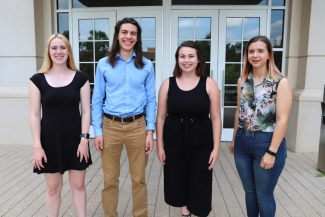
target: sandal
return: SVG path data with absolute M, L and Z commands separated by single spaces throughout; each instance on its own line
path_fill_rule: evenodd
M 182 217 L 191 217 L 191 213 L 190 213 L 187 215 L 182 214 Z

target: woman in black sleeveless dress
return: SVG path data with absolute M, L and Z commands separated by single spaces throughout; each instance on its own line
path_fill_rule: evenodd
M 212 188 L 212 169 L 216 164 L 220 148 L 221 128 L 220 101 L 220 93 L 216 82 L 211 78 L 204 76 L 205 60 L 199 47 L 194 41 L 185 41 L 178 48 L 175 55 L 176 61 L 173 76 L 165 80 L 162 85 L 159 92 L 157 122 L 157 152 L 159 160 L 164 166 L 164 184 L 165 202 L 172 206 L 181 208 L 182 216 L 187 217 L 192 213 L 197 216 L 208 216 L 211 210 Z
M 84 181 L 87 167 L 92 164 L 88 144 L 90 121 L 90 86 L 86 74 L 78 71 L 74 62 L 71 47 L 68 40 L 62 34 L 53 34 L 48 40 L 44 56 L 44 61 L 43 66 L 38 73 L 32 76 L 29 88 L 30 112 L 30 121 L 32 134 L 34 145 L 34 155 L 31 160 L 34 164 L 34 172 L 39 174 L 44 173 L 47 186 L 46 204 L 48 216 L 58 216 L 61 200 L 61 192 L 63 185 L 63 178 L 62 174 L 67 170 L 69 174 L 69 181 L 72 191 L 72 196 L 78 217 L 86 217 L 86 193 Z M 81 103 L 81 116 L 79 109 Z

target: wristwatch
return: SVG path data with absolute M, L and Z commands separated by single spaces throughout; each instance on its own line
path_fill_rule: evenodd
M 265 152 L 273 156 L 276 156 L 277 153 L 270 150 L 268 150 Z
M 90 135 L 89 133 L 83 133 L 79 135 L 81 136 L 79 137 L 83 137 L 89 139 Z

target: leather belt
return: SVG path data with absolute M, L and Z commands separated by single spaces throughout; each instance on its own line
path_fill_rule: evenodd
M 115 121 L 119 121 L 123 123 L 129 123 L 134 121 L 140 118 L 145 114 L 142 113 L 137 115 L 126 117 L 121 117 L 115 116 L 108 114 L 104 113 L 104 116 L 110 119 Z

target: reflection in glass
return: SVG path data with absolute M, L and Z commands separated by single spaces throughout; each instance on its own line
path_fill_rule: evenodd
M 86 73 L 89 79 L 90 84 L 91 83 L 94 83 L 94 64 L 92 63 L 80 63 L 80 71 Z
M 109 38 L 109 19 L 95 19 L 95 40 L 108 40 Z
M 226 62 L 241 62 L 241 42 L 227 42 L 226 45 Z
M 95 61 L 98 61 L 106 55 L 109 49 L 109 42 L 107 41 L 97 41 L 93 42 L 95 43 Z
M 285 6 L 285 0 L 272 0 L 272 6 Z
M 182 45 L 180 44 L 182 43 L 187 40 L 179 40 L 178 42 L 178 46 Z M 176 52 L 176 51 L 175 50 L 175 52 Z
M 63 9 L 69 9 L 68 6 L 69 6 L 68 1 L 70 0 L 57 0 L 57 8 L 58 10 Z
M 226 40 L 241 40 L 242 38 L 242 18 L 227 18 L 226 36 Z
M 282 71 L 282 58 L 283 52 L 281 51 L 274 51 L 274 60 L 275 64 L 280 71 Z
M 156 25 L 155 18 L 140 18 L 140 23 L 142 30 L 142 39 L 155 39 L 156 37 Z
M 270 36 L 270 40 L 274 48 L 282 48 L 283 46 L 283 32 L 284 14 L 284 10 L 271 10 L 271 23 L 270 32 L 271 32 Z
M 240 0 L 172 0 L 172 5 L 267 5 L 267 0 L 244 0 L 246 1 Z
M 256 17 L 257 18 L 244 18 L 244 31 L 243 40 L 249 40 L 255 36 L 260 35 L 260 18 Z
M 58 13 L 57 16 L 57 23 L 58 27 L 57 25 L 58 33 L 59 33 L 63 35 L 69 39 L 69 13 Z
M 88 62 L 93 61 L 93 42 L 79 42 L 79 58 L 80 62 Z
M 162 6 L 162 0 L 145 0 L 137 1 L 123 0 L 115 1 L 97 0 L 73 0 L 73 7 L 76 8 L 95 7 L 115 7 L 134 6 Z
M 143 56 L 151 60 L 151 61 L 155 61 L 155 59 L 156 45 L 155 40 L 143 40 L 142 43 L 143 52 Z
M 204 39 L 211 39 L 211 18 L 195 18 L 195 40 Z
M 206 61 L 210 61 L 211 46 L 211 42 L 210 40 L 208 41 L 195 41 L 198 46 L 200 47 L 202 52 L 204 56 Z
M 225 69 L 225 84 L 237 84 L 238 79 L 240 76 L 241 68 L 241 64 L 226 64 Z
M 91 19 L 80 19 L 79 22 L 79 40 L 92 40 L 93 38 L 93 20 Z
M 225 86 L 224 95 L 224 106 L 237 106 L 237 86 Z
M 210 77 L 210 63 L 206 63 L 205 70 L 204 71 L 204 75 Z
M 234 121 L 236 110 L 236 108 L 224 108 L 223 121 L 223 128 L 234 128 Z
M 178 21 L 178 35 L 179 33 L 178 39 L 188 39 L 193 40 L 194 38 L 194 18 L 179 18 Z

